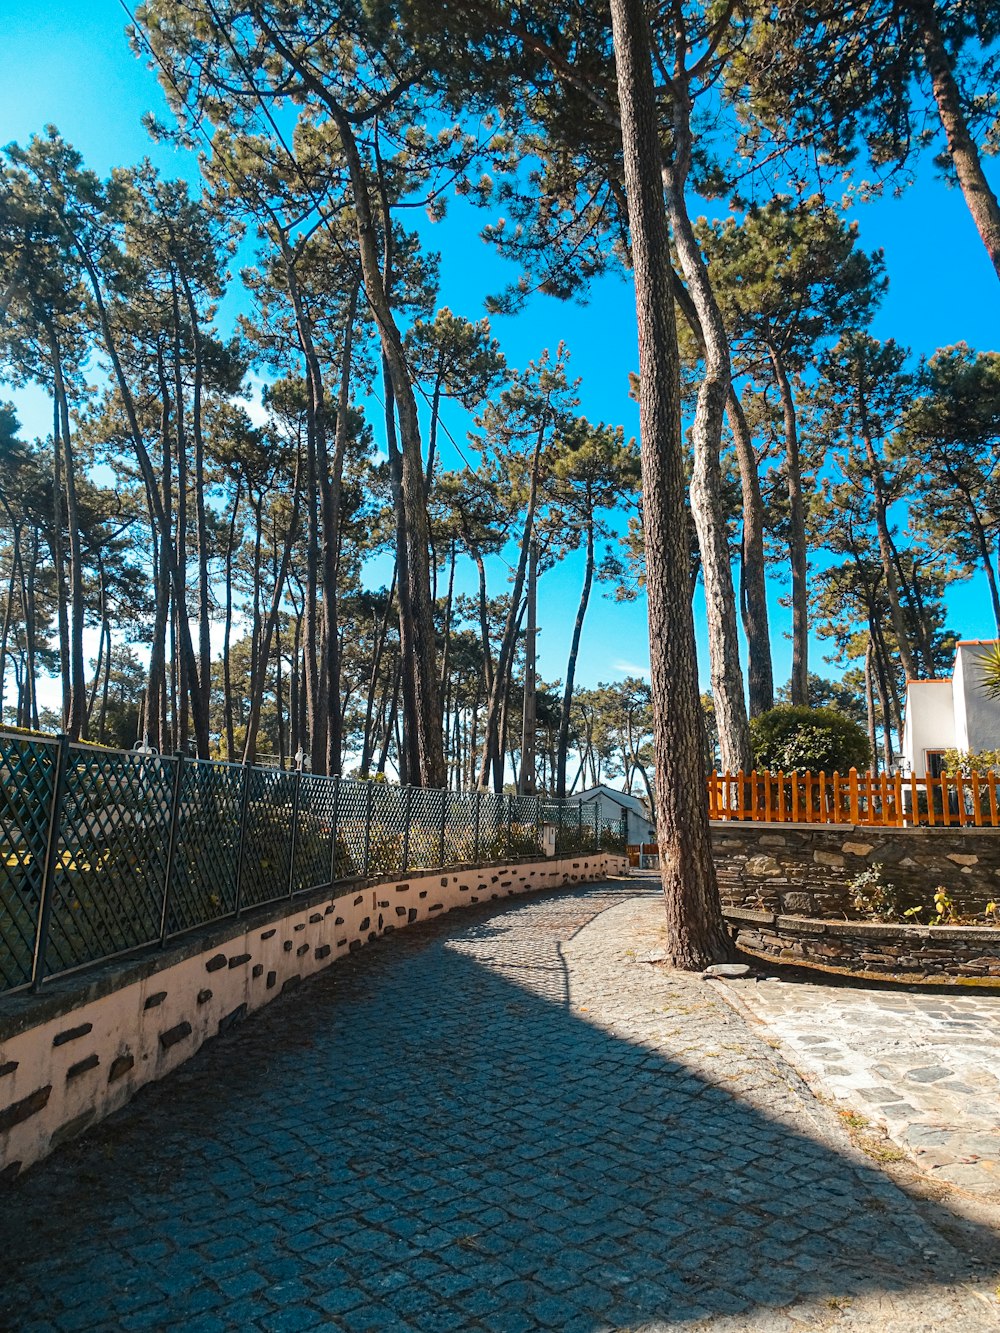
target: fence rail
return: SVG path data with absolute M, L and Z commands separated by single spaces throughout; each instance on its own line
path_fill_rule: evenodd
M 853 768 L 846 774 L 832 773 L 714 772 L 708 776 L 709 818 L 716 820 L 826 824 L 854 824 L 888 827 L 928 826 L 951 827 L 967 826 L 1000 827 L 1000 802 L 998 798 L 998 777 L 995 773 L 943 774 L 939 776 L 859 773 Z
M 554 825 L 556 855 L 610 849 L 625 852 L 624 820 L 604 820 L 597 805 L 484 792 L 450 792 L 216 762 L 116 751 L 0 731 L 0 994 L 40 985 L 49 977 L 71 972 L 175 937 L 201 926 L 338 881 L 534 854 L 542 848 L 542 825 Z

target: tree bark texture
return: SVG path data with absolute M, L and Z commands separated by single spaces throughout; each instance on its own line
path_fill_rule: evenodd
M 697 969 L 728 955 L 730 947 L 722 917 L 710 842 L 702 748 L 702 725 L 693 620 L 686 584 L 688 562 L 679 372 L 666 211 L 658 171 L 660 148 L 648 25 L 642 0 L 610 0 L 635 284 L 640 368 L 640 426 L 649 619 L 658 837 L 667 929 L 667 958 L 676 968 Z
M 350 121 L 334 103 L 330 108 L 340 136 L 353 188 L 359 252 L 366 296 L 379 331 L 382 352 L 392 382 L 400 439 L 400 487 L 406 567 L 400 566 L 400 625 L 401 655 L 409 685 L 404 691 L 404 706 L 410 714 L 405 721 L 416 751 L 418 768 L 407 779 L 423 786 L 441 788 L 446 780 L 440 695 L 430 574 L 430 530 L 418 414 L 400 334 L 383 284 L 367 182 Z M 407 596 L 402 595 L 405 580 Z
M 699 544 L 705 597 L 711 680 L 723 768 L 729 771 L 751 770 L 752 756 L 739 648 L 738 620 L 726 521 L 723 505 L 720 453 L 725 407 L 732 383 L 728 336 L 687 208 L 685 192 L 691 154 L 690 99 L 682 76 L 674 80 L 673 110 L 674 130 L 672 156 L 662 170 L 676 250 L 701 327 L 704 370 L 698 392 L 692 432 L 694 460 L 690 491 L 691 508 Z
M 770 346 L 769 350 L 782 406 L 786 456 L 786 483 L 789 502 L 789 539 L 792 589 L 792 661 L 790 685 L 790 699 L 793 704 L 808 705 L 808 575 L 805 520 L 795 402 L 792 388 L 782 357 L 776 348 Z
M 740 586 L 742 620 L 748 647 L 748 671 L 749 715 L 754 717 L 774 706 L 774 686 L 767 601 L 764 535 L 765 512 L 757 463 L 749 428 L 740 398 L 731 383 L 726 408 L 740 471 L 743 523 Z
M 949 154 L 968 208 L 996 273 L 1000 278 L 1000 204 L 985 175 L 979 150 L 970 132 L 952 62 L 945 47 L 934 0 L 909 0 L 909 7 L 918 26 L 926 69 L 931 80 L 932 92 L 946 137 Z
M 592 510 L 586 525 L 586 550 L 585 575 L 572 636 L 561 706 L 557 754 L 556 796 L 562 800 L 566 795 L 566 774 L 570 735 L 570 724 L 575 676 L 583 625 L 591 594 L 595 563 L 595 543 Z

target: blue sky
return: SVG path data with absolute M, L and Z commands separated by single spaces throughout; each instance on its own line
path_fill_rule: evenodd
M 0 142 L 22 141 L 51 122 L 82 152 L 88 165 L 100 173 L 149 155 L 165 173 L 196 177 L 193 157 L 162 145 L 151 146 L 139 121 L 144 111 L 167 112 L 154 76 L 131 54 L 124 37 L 125 14 L 116 0 L 51 0 L 46 4 L 4 0 L 4 37 L 0 47 Z M 876 337 L 894 337 L 920 355 L 963 339 L 979 350 L 997 349 L 1000 288 L 959 193 L 938 180 L 926 158 L 917 183 L 899 199 L 884 198 L 855 210 L 864 247 L 883 247 L 891 288 L 872 329 Z M 562 340 L 571 348 L 571 374 L 582 377 L 581 410 L 593 419 L 623 425 L 628 434 L 637 433 L 637 410 L 628 397 L 628 375 L 637 365 L 634 308 L 630 283 L 612 275 L 596 283 L 585 307 L 536 296 L 522 316 L 494 319 L 494 330 L 510 363 L 519 366 Z M 468 318 L 481 317 L 483 297 L 510 279 L 512 271 L 477 239 L 485 216 L 470 204 L 458 202 L 444 223 L 426 227 L 426 243 L 442 252 L 440 301 Z M 591 605 L 578 675 L 581 685 L 615 678 L 648 664 L 644 603 L 620 606 L 597 594 Z M 549 679 L 562 675 L 582 573 L 579 560 L 571 557 L 539 584 L 540 669 Z M 955 587 L 949 602 L 949 623 L 964 637 L 990 637 L 995 631 L 979 579 Z M 788 590 L 775 582 L 771 595 L 776 679 L 787 680 L 790 655 L 788 612 L 777 601 Z M 48 407 L 29 393 L 15 396 L 28 432 L 47 430 Z M 821 674 L 839 674 L 822 661 L 826 645 L 813 641 L 811 666 Z M 461 444 L 466 424 L 456 408 L 445 420 Z M 707 659 L 700 606 L 696 604 L 703 675 L 707 681 Z M 446 467 L 460 462 L 450 446 L 441 442 Z M 493 566 L 493 590 L 502 591 L 502 568 Z

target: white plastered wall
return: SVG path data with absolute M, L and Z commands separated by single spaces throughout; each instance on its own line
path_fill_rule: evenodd
M 958 644 L 954 673 L 955 725 L 956 745 L 961 750 L 975 752 L 1000 748 L 1000 701 L 989 696 L 983 687 L 981 658 L 991 644 L 968 642 Z
M 907 687 L 903 744 L 903 755 L 915 775 L 923 775 L 927 768 L 927 752 L 947 749 L 956 745 L 955 703 L 952 680 L 909 681 Z

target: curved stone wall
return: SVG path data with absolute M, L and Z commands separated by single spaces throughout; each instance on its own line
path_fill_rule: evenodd
M 1000 929 L 985 927 L 920 926 L 851 920 L 835 920 L 763 911 L 730 906 L 724 909 L 738 947 L 746 953 L 775 963 L 811 967 L 863 978 L 949 985 L 1000 985 Z
M 114 961 L 88 972 L 55 979 L 37 995 L 20 993 L 0 1001 L 0 1183 L 127 1102 L 142 1085 L 163 1077 L 194 1054 L 204 1042 L 342 957 L 390 932 L 462 906 L 624 874 L 625 859 L 607 851 L 543 860 L 528 860 L 414 872 L 401 879 L 370 880 L 313 891 L 291 900 L 248 911 L 240 920 L 227 920 L 192 933 L 163 950 L 147 950 L 139 957 Z

